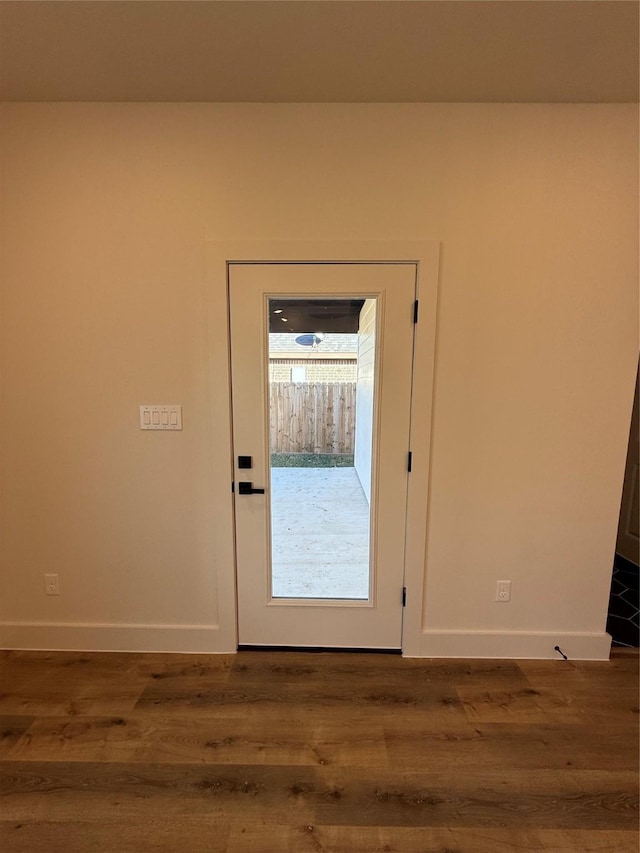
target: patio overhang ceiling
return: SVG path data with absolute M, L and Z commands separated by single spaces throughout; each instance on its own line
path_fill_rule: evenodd
M 364 303 L 364 299 L 269 299 L 269 332 L 274 333 L 343 333 L 352 334 L 358 332 L 360 312 Z

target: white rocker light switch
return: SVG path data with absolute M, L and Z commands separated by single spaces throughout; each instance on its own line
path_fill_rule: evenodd
M 145 430 L 182 430 L 182 405 L 140 405 L 140 429 Z

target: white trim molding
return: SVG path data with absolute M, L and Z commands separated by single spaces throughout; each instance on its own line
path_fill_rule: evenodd
M 236 652 L 235 642 L 231 644 L 216 625 L 155 625 L 133 624 L 66 623 L 22 622 L 11 622 L 0 625 L 0 649 L 39 650 L 55 650 L 97 652 L 149 652 L 219 654 Z
M 531 659 L 565 660 L 555 647 L 559 647 L 569 660 L 609 660 L 611 637 L 606 633 L 520 632 L 471 631 L 422 630 L 419 649 L 408 656 L 434 658 Z
M 432 405 L 436 351 L 436 325 L 441 243 L 435 240 L 381 240 L 375 241 L 340 240 L 324 241 L 207 241 L 207 260 L 206 287 L 204 298 L 210 329 L 218 329 L 221 310 L 221 294 L 226 292 L 227 265 L 232 262 L 249 263 L 368 263 L 415 263 L 417 267 L 417 295 L 420 304 L 419 317 L 415 332 L 411 418 L 412 470 L 408 488 L 405 553 L 405 586 L 407 590 L 407 605 L 404 611 L 402 641 L 403 653 L 409 656 L 420 656 L 424 593 L 426 541 L 427 537 Z M 218 590 L 221 627 L 228 633 L 237 632 L 237 598 L 234 558 L 219 563 Z M 224 543 L 218 542 L 226 557 L 234 553 L 233 531 L 230 527 Z M 230 429 L 230 411 L 225 400 L 225 429 Z M 226 518 L 232 519 L 231 494 Z

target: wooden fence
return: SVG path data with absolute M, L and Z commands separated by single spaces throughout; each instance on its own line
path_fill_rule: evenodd
M 283 453 L 324 453 L 337 454 L 354 452 L 355 430 L 356 382 L 328 383 L 324 382 L 310 383 L 271 382 L 270 387 L 271 439 L 271 451 Z

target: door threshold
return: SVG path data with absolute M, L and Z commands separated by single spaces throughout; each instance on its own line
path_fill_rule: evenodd
M 347 647 L 305 646 L 270 645 L 238 644 L 237 651 L 292 652 L 327 653 L 353 653 L 382 654 L 401 655 L 403 651 L 399 648 L 371 648 Z

